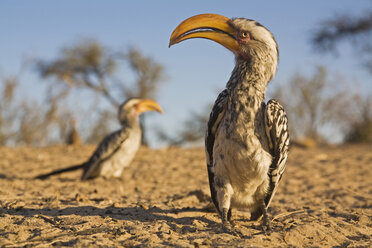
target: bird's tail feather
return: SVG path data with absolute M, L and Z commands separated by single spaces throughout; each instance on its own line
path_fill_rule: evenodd
M 34 178 L 36 179 L 40 179 L 44 180 L 53 175 L 60 174 L 66 172 L 72 171 L 80 169 L 84 167 L 86 163 L 81 163 L 83 164 L 74 165 L 66 168 L 53 171 L 49 173 L 40 175 Z

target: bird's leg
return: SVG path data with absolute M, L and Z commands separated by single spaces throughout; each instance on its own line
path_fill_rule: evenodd
M 228 211 L 227 216 L 227 222 L 228 220 L 233 227 L 235 226 L 234 220 L 233 222 L 231 218 L 232 218 L 232 209 L 231 207 Z
M 228 211 L 227 216 L 227 220 L 230 221 L 231 221 L 232 214 L 232 210 L 231 207 Z
M 222 227 L 223 231 L 229 233 L 233 233 L 233 231 L 231 223 L 229 222 L 231 218 L 231 207 L 230 209 L 226 208 L 223 208 L 222 211 Z
M 263 221 L 262 226 L 263 230 L 265 233 L 266 234 L 270 235 L 271 231 L 272 231 L 271 222 L 271 221 L 269 217 L 267 212 L 267 208 L 264 202 L 265 201 L 262 201 L 261 206 L 261 208 L 263 216 Z
M 215 175 L 216 188 L 218 205 L 220 210 L 222 222 L 222 228 L 224 232 L 230 233 L 234 233 L 231 225 L 228 220 L 232 217 L 230 216 L 229 218 L 229 214 L 231 207 L 231 198 L 233 194 L 233 190 L 231 185 L 226 179 L 219 177 Z

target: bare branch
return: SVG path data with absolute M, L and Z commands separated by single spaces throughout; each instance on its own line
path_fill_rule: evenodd
M 358 58 L 370 73 L 372 73 L 372 36 L 371 38 L 372 30 L 372 11 L 370 11 L 361 16 L 355 16 L 353 17 L 349 15 L 338 16 L 324 21 L 321 25 L 313 34 L 311 41 L 315 48 L 321 52 L 337 52 L 337 46 L 343 41 L 351 42 L 353 45 L 352 49 L 358 52 Z
M 312 40 L 313 44 L 323 51 L 335 49 L 336 44 L 343 40 L 353 38 L 370 33 L 372 29 L 372 12 L 370 12 L 365 15 L 360 17 L 353 17 L 346 15 L 335 17 L 337 18 L 330 19 L 322 23 L 321 27 L 314 33 Z

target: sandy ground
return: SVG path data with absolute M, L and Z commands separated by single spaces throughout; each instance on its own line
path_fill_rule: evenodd
M 274 232 L 269 237 L 261 231 L 260 223 L 247 221 L 248 214 L 243 211 L 235 211 L 233 215 L 239 235 L 226 234 L 221 231 L 220 220 L 217 214 L 203 210 L 210 200 L 203 148 L 186 149 L 174 148 L 158 150 L 141 148 L 136 159 L 120 179 L 105 180 L 101 178 L 84 182 L 79 181 L 80 171 L 67 173 L 44 181 L 32 179 L 36 175 L 84 161 L 93 151 L 93 146 L 73 147 L 60 146 L 44 148 L 0 148 L 0 247 L 49 246 L 65 246 L 84 247 L 88 246 L 195 247 L 223 246 L 246 247 L 372 247 L 372 147 L 359 145 L 304 150 L 296 147 L 291 150 L 286 172 L 270 208 Z

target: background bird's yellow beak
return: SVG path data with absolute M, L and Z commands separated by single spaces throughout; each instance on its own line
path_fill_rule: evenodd
M 139 114 L 148 111 L 156 111 L 162 113 L 164 113 L 163 112 L 159 104 L 153 100 L 149 99 L 144 99 L 139 103 L 137 107 L 137 111 Z
M 239 45 L 235 37 L 235 30 L 229 25 L 230 19 L 224 16 L 216 14 L 201 14 L 189 18 L 185 20 L 180 24 L 177 27 L 173 32 L 170 38 L 169 47 L 182 41 L 187 39 L 196 38 L 203 38 L 212 40 L 222 45 L 228 49 L 235 53 L 239 50 Z

